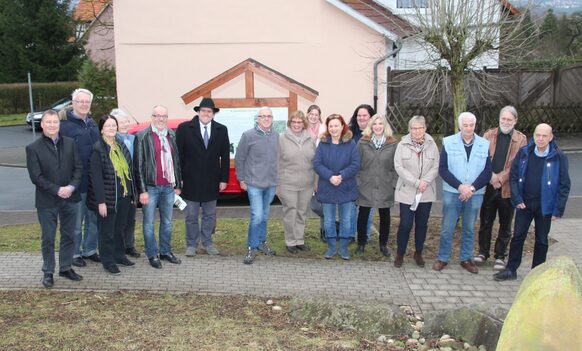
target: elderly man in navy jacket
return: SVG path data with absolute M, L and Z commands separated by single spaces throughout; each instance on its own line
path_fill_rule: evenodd
M 509 258 L 506 269 L 494 275 L 494 279 L 498 281 L 511 280 L 518 278 L 516 272 L 521 263 L 524 242 L 531 222 L 535 221 L 535 244 L 532 264 L 533 268 L 545 262 L 548 249 L 548 236 L 552 221 L 561 218 L 564 213 L 571 186 L 568 168 L 568 160 L 565 154 L 559 150 L 550 125 L 542 123 L 535 128 L 533 140 L 526 146 L 521 148 L 513 163 L 510 173 L 511 197 L 512 204 L 516 209 L 516 216 L 513 236 L 510 246 Z
M 42 270 L 44 274 L 42 284 L 48 289 L 54 285 L 53 275 L 55 268 L 55 255 L 54 251 L 57 219 L 60 223 L 59 275 L 75 281 L 83 280 L 71 267 L 74 250 L 74 234 L 80 198 L 78 189 L 81 183 L 82 173 L 82 166 L 73 140 L 59 134 L 60 122 L 58 115 L 54 110 L 48 110 L 43 115 L 41 121 L 43 135 L 35 141 L 26 147 L 26 153 L 27 167 L 31 181 L 36 187 L 35 204 L 41 229 L 43 265 Z
M 73 262 L 74 266 L 82 267 L 86 266 L 85 258 L 98 263 L 101 261 L 97 251 L 97 218 L 94 212 L 90 211 L 87 206 L 87 198 L 89 171 L 89 162 L 93 146 L 100 139 L 100 132 L 90 113 L 93 95 L 89 90 L 80 88 L 72 92 L 72 109 L 67 111 L 66 115 L 66 119 L 62 121 L 60 129 L 61 134 L 74 140 L 83 170 L 81 183 L 78 188 L 81 198 L 81 204 L 75 227 L 75 250 Z
M 198 114 L 190 121 L 181 123 L 176 132 L 176 139 L 182 172 L 183 186 L 181 195 L 187 203 L 186 212 L 186 256 L 192 257 L 196 255 L 196 248 L 200 240 L 206 252 L 211 255 L 218 255 L 219 251 L 213 246 L 212 234 L 216 219 L 216 208 L 219 192 L 225 189 L 229 179 L 230 157 L 230 144 L 227 127 L 215 121 L 213 116 L 219 111 L 211 98 L 203 98 L 199 106 L 194 107 L 194 111 Z M 199 225 L 199 210 L 202 209 L 201 225 Z

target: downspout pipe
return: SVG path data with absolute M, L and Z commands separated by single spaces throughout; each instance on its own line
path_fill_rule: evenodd
M 399 37 L 394 43 L 393 50 L 389 52 L 384 56 L 380 58 L 374 62 L 373 73 L 373 78 L 374 82 L 373 83 L 374 95 L 373 99 L 374 103 L 373 102 L 374 111 L 378 112 L 377 111 L 378 93 L 378 67 L 380 64 L 391 56 L 395 56 L 402 48 L 402 42 Z

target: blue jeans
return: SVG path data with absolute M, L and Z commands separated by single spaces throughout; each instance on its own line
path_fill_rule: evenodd
M 473 256 L 474 230 L 475 222 L 480 208 L 483 201 L 483 195 L 473 195 L 467 202 L 460 202 L 458 193 L 443 191 L 443 212 L 441 233 L 438 260 L 444 262 L 448 262 L 450 257 L 452 246 L 453 236 L 459 216 L 462 214 L 462 229 L 460 243 L 460 261 L 472 260 Z
M 358 206 L 354 204 L 352 216 L 352 230 L 355 236 L 357 232 L 357 228 Z M 371 210 L 368 218 L 367 227 L 367 240 L 368 242 L 371 238 L 372 234 L 371 228 L 373 223 L 373 210 Z
M 75 258 L 83 256 L 91 256 L 97 252 L 97 241 L 98 237 L 97 220 L 96 214 L 87 208 L 87 193 L 81 193 L 81 200 L 79 204 L 80 207 L 77 213 L 74 236 L 75 246 L 74 256 Z M 83 222 L 84 224 L 84 232 L 83 229 Z
M 247 184 L 247 192 L 250 204 L 250 220 L 248 230 L 248 239 L 247 243 L 249 248 L 256 249 L 260 243 L 266 241 L 267 228 L 267 224 L 269 216 L 270 205 L 273 200 L 275 195 L 276 187 L 259 188 Z
M 514 234 L 511 240 L 509 256 L 507 265 L 507 269 L 515 273 L 520 266 L 522 258 L 524 242 L 527 236 L 530 225 L 533 219 L 535 226 L 535 241 L 532 265 L 532 269 L 545 262 L 549 245 L 548 242 L 548 237 L 551 227 L 551 215 L 544 216 L 541 209 L 541 205 L 539 201 L 533 201 L 530 203 L 526 203 L 526 208 L 516 210 Z
M 156 207 L 159 207 L 160 218 L 159 237 L 160 242 L 159 253 L 163 255 L 167 255 L 171 253 L 172 226 L 172 215 L 174 199 L 174 190 L 172 186 L 157 186 L 148 188 L 149 202 L 142 207 L 143 217 L 143 230 L 146 256 L 150 259 L 158 255 L 158 245 L 155 236 L 154 229 L 155 213 Z
M 355 232 L 353 229 L 353 222 L 357 219 L 354 219 L 355 209 L 355 202 L 347 202 L 345 203 L 337 204 L 323 203 L 324 225 L 327 238 L 333 238 L 338 237 L 338 235 L 335 222 L 337 209 L 339 208 L 339 215 L 340 229 L 339 238 L 350 238 L 355 236 Z

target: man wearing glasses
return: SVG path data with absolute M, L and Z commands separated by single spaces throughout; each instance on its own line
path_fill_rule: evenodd
M 267 255 L 275 255 L 275 252 L 266 244 L 267 225 L 270 204 L 274 198 L 277 182 L 278 142 L 278 134 L 272 126 L 273 122 L 273 114 L 271 109 L 263 106 L 256 115 L 256 123 L 255 128 L 245 131 L 242 135 L 236 150 L 235 161 L 236 174 L 242 189 L 247 191 L 250 204 L 250 220 L 248 230 L 248 249 L 243 262 L 247 264 L 253 264 L 258 250 Z
M 134 147 L 134 180 L 142 207 L 143 217 L 143 227 L 145 251 L 151 266 L 158 269 L 162 268 L 161 259 L 174 264 L 180 264 L 181 260 L 174 255 L 171 250 L 172 228 L 172 214 L 175 194 L 179 195 L 181 191 L 181 173 L 175 135 L 173 131 L 167 127 L 168 112 L 166 107 L 158 105 L 153 108 L 151 126 L 144 129 L 136 135 Z M 159 207 L 160 217 L 159 242 L 159 251 L 154 231 L 155 207 Z
M 82 267 L 86 266 L 85 258 L 95 262 L 101 262 L 99 255 L 97 253 L 97 219 L 96 214 L 88 209 L 87 204 L 87 198 L 89 171 L 89 162 L 93 146 L 100 139 L 100 132 L 90 113 L 91 106 L 93 95 L 89 90 L 80 88 L 72 92 L 72 108 L 66 112 L 66 119 L 62 121 L 60 128 L 61 135 L 71 138 L 75 141 L 76 146 L 83 169 L 82 178 L 78 191 L 81 197 L 80 206 L 77 217 L 75 227 L 75 249 L 72 264 L 78 267 Z

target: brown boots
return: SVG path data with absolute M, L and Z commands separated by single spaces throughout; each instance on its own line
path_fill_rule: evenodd
M 422 256 L 422 252 L 420 252 L 416 251 L 413 257 L 417 265 L 417 266 L 422 267 L 426 266 L 425 265 L 425 261 L 424 261 Z
M 414 259 L 418 267 L 425 267 L 425 262 L 422 256 L 422 252 L 415 252 L 413 256 Z M 398 254 L 397 254 L 394 261 L 394 266 L 398 268 L 402 267 L 404 255 Z

